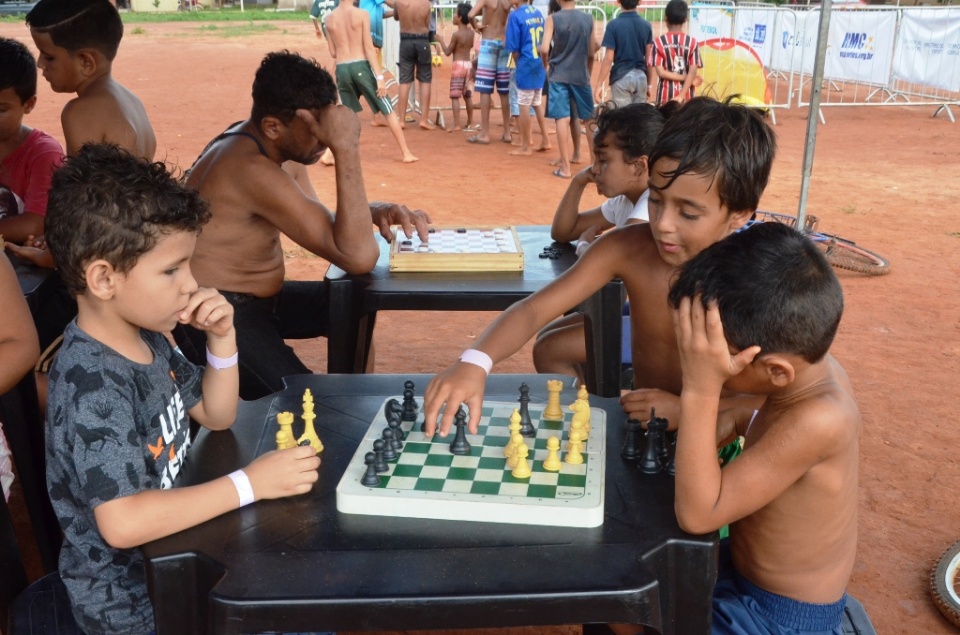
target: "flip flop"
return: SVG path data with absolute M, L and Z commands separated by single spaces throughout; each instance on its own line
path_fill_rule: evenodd
M 466 141 L 472 144 L 478 144 L 487 145 L 490 143 L 489 140 L 484 140 L 480 139 L 476 134 L 472 136 L 467 138 Z
M 559 168 L 552 172 L 552 176 L 558 177 L 564 179 L 571 179 L 573 175 L 564 175 L 561 170 L 560 168 Z

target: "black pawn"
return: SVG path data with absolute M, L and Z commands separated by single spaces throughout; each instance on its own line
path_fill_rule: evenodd
M 404 390 L 410 390 L 412 394 L 415 394 L 415 383 L 411 380 L 406 380 L 404 383 Z M 413 403 L 415 408 L 419 408 L 419 404 L 414 399 Z
M 418 413 L 417 405 L 413 397 L 414 393 L 412 389 L 405 389 L 403 393 L 404 401 L 403 399 L 401 418 L 404 421 L 415 421 Z
M 376 473 L 383 473 L 389 471 L 389 467 L 384 459 L 384 440 L 378 439 L 373 442 L 374 454 L 375 454 L 374 469 Z
M 520 396 L 518 400 L 520 404 L 519 412 L 521 419 L 521 423 L 520 434 L 525 437 L 536 437 L 536 430 L 533 425 L 529 412 L 528 406 L 530 399 L 529 393 L 530 388 L 524 381 L 519 388 Z
M 450 452 L 455 455 L 469 455 L 471 451 L 471 446 L 466 437 L 465 429 L 466 427 L 466 414 L 461 406 L 455 416 L 455 420 L 454 424 L 456 428 L 455 438 L 450 445 Z
M 383 439 L 383 459 L 386 461 L 392 461 L 396 460 L 398 455 L 394 446 L 394 440 L 395 436 L 393 430 L 389 428 L 385 428 L 382 433 Z
M 633 419 L 628 419 L 624 425 L 625 435 L 621 453 L 622 458 L 629 461 L 634 461 L 640 458 L 641 454 L 640 447 L 640 441 L 642 430 L 640 421 Z
M 402 439 L 404 438 L 404 434 L 400 426 L 401 424 L 399 418 L 392 418 L 388 420 L 388 429 L 393 431 L 393 441 L 392 443 L 394 450 L 400 451 L 403 447 Z
M 366 470 L 360 481 L 362 485 L 369 487 L 378 487 L 380 484 L 380 478 L 377 473 L 374 465 L 376 455 L 372 452 L 367 452 L 364 457 L 364 462 L 366 465 Z

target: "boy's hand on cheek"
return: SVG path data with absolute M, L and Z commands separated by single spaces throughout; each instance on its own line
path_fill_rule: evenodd
M 574 176 L 574 181 L 583 186 L 585 186 L 591 183 L 595 183 L 595 177 L 592 165 L 579 170 Z
M 760 352 L 760 346 L 749 347 L 734 355 L 729 352 L 730 347 L 725 338 L 718 308 L 714 300 L 705 308 L 699 295 L 693 298 L 683 298 L 674 314 L 674 323 L 680 354 L 684 390 L 705 394 L 720 393 L 724 383 L 744 370 Z
M 234 329 L 233 324 L 234 311 L 233 307 L 216 289 L 208 288 L 198 288 L 191 296 L 186 307 L 180 314 L 180 322 L 194 327 L 205 332 L 214 337 L 223 338 L 233 333 Z

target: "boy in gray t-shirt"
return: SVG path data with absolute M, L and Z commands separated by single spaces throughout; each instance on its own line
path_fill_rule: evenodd
M 50 496 L 65 536 L 58 566 L 80 628 L 89 635 L 112 633 L 148 633 L 154 630 L 153 610 L 148 596 L 140 545 L 190 527 L 255 500 L 305 493 L 316 479 L 319 461 L 309 446 L 268 453 L 242 470 L 199 486 L 171 489 L 188 455 L 190 417 L 214 431 L 230 427 L 236 416 L 238 396 L 237 352 L 232 307 L 216 290 L 198 288 L 188 266 L 200 228 L 210 217 L 203 199 L 175 182 L 162 163 L 148 163 L 111 144 L 86 145 L 54 174 L 48 206 L 45 235 L 66 287 L 77 299 L 79 317 L 66 328 L 63 345 L 51 371 L 46 424 L 47 477 Z M 192 365 L 164 337 L 179 321 L 207 332 L 207 369 Z
M 546 20 L 540 51 L 543 59 L 549 60 L 547 117 L 555 120 L 560 158 L 559 167 L 553 172 L 554 176 L 569 179 L 572 175 L 570 162 L 572 141 L 569 124 L 572 106 L 576 108 L 576 114 L 589 131 L 593 118 L 594 103 L 590 80 L 594 56 L 599 47 L 593 31 L 594 23 L 589 14 L 576 9 L 574 0 L 562 0 L 560 4 L 561 10 L 550 14 Z M 593 161 L 592 139 L 587 135 L 591 164 Z

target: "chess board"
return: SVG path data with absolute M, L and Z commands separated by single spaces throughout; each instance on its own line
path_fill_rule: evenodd
M 431 227 L 428 242 L 421 242 L 417 234 L 407 240 L 398 226 L 394 228 L 398 238 L 391 243 L 389 270 L 395 272 L 480 271 L 522 271 L 524 267 L 523 252 L 515 227 L 490 227 L 462 226 L 458 227 Z
M 606 446 L 605 433 L 605 411 L 591 407 L 591 431 L 583 451 L 584 463 L 577 465 L 563 463 L 560 472 L 545 471 L 542 464 L 548 453 L 546 443 L 550 435 L 561 438 L 561 457 L 565 455 L 572 412 L 567 411 L 563 422 L 541 420 L 544 404 L 529 404 L 529 411 L 537 436 L 526 438 L 532 470 L 531 478 L 514 479 L 502 453 L 509 437 L 509 418 L 518 402 L 485 402 L 477 435 L 466 435 L 472 447 L 470 456 L 455 456 L 448 450 L 454 434 L 426 439 L 420 428 L 423 418 L 420 412 L 416 422 L 402 422 L 406 438 L 396 460 L 388 462 L 389 470 L 381 474 L 379 487 L 368 487 L 360 484 L 366 469 L 363 456 L 372 451 L 373 441 L 380 438 L 387 423 L 381 407 L 337 487 L 337 509 L 344 513 L 537 525 L 595 527 L 603 523 Z

